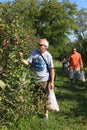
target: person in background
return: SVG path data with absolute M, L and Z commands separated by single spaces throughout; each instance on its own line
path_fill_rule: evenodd
M 83 69 L 83 63 L 82 58 L 80 53 L 78 52 L 77 51 L 76 47 L 72 47 L 72 49 L 70 55 L 68 57 L 68 69 L 69 77 L 71 82 L 71 86 L 73 86 L 74 84 L 73 83 L 75 82 L 75 87 L 77 85 L 77 81 L 80 80 L 80 69 Z M 75 81 L 74 80 L 75 78 Z
M 48 39 L 40 39 L 39 44 L 38 42 L 38 47 L 34 50 L 33 50 L 27 60 L 23 59 L 22 60 L 23 63 L 27 65 L 31 64 L 33 71 L 35 71 L 35 72 L 37 76 L 37 81 L 35 78 L 36 82 L 40 82 L 43 90 L 44 90 L 44 91 L 46 95 L 46 99 L 47 99 L 49 98 L 47 98 L 49 93 L 49 89 L 53 89 L 54 87 L 54 66 L 52 56 L 47 50 L 47 49 L 49 45 L 48 41 L 46 40 Z M 48 116 L 48 109 L 46 108 L 46 104 L 47 100 L 46 100 L 45 105 L 45 111 L 44 116 L 47 120 Z M 46 64 L 46 62 L 48 64 L 48 68 Z M 45 62 L 44 60 L 45 58 Z
M 63 73 L 64 71 L 67 72 L 68 64 L 67 55 L 66 55 L 64 56 L 63 56 L 61 60 L 62 60 L 62 67 Z

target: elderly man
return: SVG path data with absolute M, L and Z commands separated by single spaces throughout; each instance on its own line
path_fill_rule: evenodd
M 40 39 L 39 43 L 38 44 L 38 48 L 37 48 L 31 52 L 31 53 L 28 59 L 26 60 L 22 60 L 23 63 L 27 65 L 30 63 L 32 65 L 33 71 L 35 71 L 37 76 L 38 82 L 39 80 L 42 86 L 42 90 L 43 88 L 47 98 L 48 95 L 49 93 L 49 88 L 54 88 L 54 74 L 55 76 L 54 71 L 54 67 L 53 60 L 51 55 L 47 50 L 47 49 L 49 45 L 48 41 L 45 39 Z M 46 102 L 45 104 L 45 112 L 44 116 L 47 120 L 48 116 L 48 111 L 46 107 Z

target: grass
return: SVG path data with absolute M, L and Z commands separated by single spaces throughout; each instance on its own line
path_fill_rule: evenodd
M 79 86 L 78 88 L 74 88 L 70 87 L 69 82 L 69 80 L 66 73 L 62 72 L 61 65 L 61 63 L 57 61 L 55 61 L 55 69 L 57 74 L 57 78 L 55 82 L 55 88 L 54 88 L 56 96 L 60 109 L 60 111 L 58 112 L 49 112 L 49 119 L 47 120 L 43 119 L 43 112 L 42 108 L 39 114 L 31 114 L 31 119 L 30 117 L 25 119 L 20 119 L 20 121 L 18 121 L 18 127 L 17 125 L 16 130 L 87 130 L 87 80 L 85 83 L 81 82 L 79 82 Z M 15 125 L 13 129 L 14 130 L 15 130 Z

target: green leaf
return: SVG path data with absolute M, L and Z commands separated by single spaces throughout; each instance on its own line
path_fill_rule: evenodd
M 0 86 L 3 90 L 6 86 L 6 85 L 1 79 L 0 81 Z
M 1 102 L 2 98 L 0 95 L 0 100 Z
M 2 67 L 0 65 L 0 71 L 2 71 Z

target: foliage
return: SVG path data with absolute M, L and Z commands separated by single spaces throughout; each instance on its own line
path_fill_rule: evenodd
M 75 29 L 75 33 L 77 36 L 79 41 L 80 40 L 85 40 L 87 37 L 86 38 L 87 34 L 86 30 L 87 26 L 87 10 L 86 9 L 82 9 L 78 11 L 77 10 L 76 21 L 78 27 L 76 31 Z
M 21 118 L 15 122 L 14 126 L 10 127 L 9 125 L 8 127 L 4 126 L 1 128 L 7 128 L 7 130 L 15 129 L 18 130 L 25 130 L 23 129 L 30 130 L 34 130 L 32 129 L 39 130 L 41 129 L 46 130 L 64 130 L 81 130 L 79 129 L 86 130 L 87 128 L 87 122 L 86 124 L 87 118 L 87 102 L 86 104 L 87 96 L 87 79 L 85 83 L 79 81 L 78 86 L 79 87 L 70 87 L 70 83 L 69 81 L 66 73 L 62 72 L 61 65 L 62 67 L 61 62 L 55 61 L 54 60 L 55 66 L 55 67 L 57 74 L 57 79 L 55 82 L 55 87 L 54 89 L 57 99 L 60 109 L 60 111 L 58 112 L 49 112 L 49 116 L 48 120 L 43 119 L 43 110 L 40 105 L 40 110 L 38 114 L 32 113 L 32 112 L 26 115 L 26 118 Z M 87 78 L 87 69 L 86 67 L 85 74 Z
M 0 69 L 0 78 L 6 85 L 4 88 L 0 87 L 0 112 L 1 116 L 0 120 L 0 124 L 4 124 L 11 125 L 15 122 L 21 117 L 23 117 L 27 115 L 26 111 L 29 113 L 31 109 L 31 111 L 35 109 L 33 106 L 33 104 L 35 97 L 33 97 L 33 93 L 32 95 L 35 85 L 36 87 L 34 80 L 32 83 L 32 78 L 35 78 L 35 74 L 32 73 L 29 66 L 25 66 L 21 61 L 20 52 L 24 55 L 24 57 L 28 56 L 28 52 L 29 54 L 33 48 L 33 46 L 36 46 L 37 38 L 34 37 L 29 35 L 29 37 L 24 36 L 26 37 L 24 39 L 17 37 L 20 39 L 12 40 L 4 40 L 1 45 L 0 48 L 1 46 L 0 62 L 1 60 Z M 31 90 L 32 87 L 32 92 Z M 10 39 L 10 36 L 9 37 Z
M 13 127 L 14 127 L 15 130 L 18 126 L 20 130 L 21 124 L 21 122 L 19 126 L 20 118 L 24 121 L 27 116 L 32 119 L 33 121 L 35 117 L 37 120 L 37 116 L 32 116 L 32 112 L 36 109 L 35 99 L 39 99 L 40 101 L 42 100 L 44 96 L 41 91 L 41 87 L 38 92 L 37 94 L 34 90 L 35 86 L 37 86 L 38 88 L 39 83 L 36 84 L 36 77 L 34 73 L 30 71 L 30 66 L 26 66 L 22 64 L 20 54 L 22 54 L 23 58 L 27 58 L 30 53 L 33 49 L 37 47 L 37 44 L 40 36 L 40 38 L 46 37 L 48 40 L 50 44 L 49 50 L 52 54 L 54 59 L 55 58 L 59 58 L 57 59 L 60 60 L 62 55 L 66 53 L 69 53 L 69 50 L 72 45 L 69 39 L 67 34 L 70 34 L 72 29 L 78 30 L 74 17 L 76 12 L 76 6 L 70 3 L 61 3 L 61 5 L 58 1 L 54 0 L 50 1 L 44 0 L 41 2 L 38 0 L 15 0 L 14 2 L 10 2 L 0 3 L 0 57 L 0 116 L 1 114 L 0 121 L 0 129 L 9 129 Z M 75 43 L 81 51 L 84 57 L 85 60 L 86 58 L 85 53 L 86 55 L 87 50 L 85 49 L 87 44 L 87 43 L 85 38 L 85 42 L 80 41 L 80 42 Z M 31 121 L 30 124 L 29 124 L 32 128 L 34 127 L 32 123 Z M 41 111 L 42 104 L 40 104 L 40 109 Z M 83 50 L 85 50 L 84 52 L 83 54 Z M 41 103 L 43 102 L 38 102 Z
M 83 58 L 83 60 L 86 66 L 87 62 L 86 61 L 87 55 L 86 57 L 87 51 L 87 28 L 86 30 L 87 26 L 87 10 L 86 9 L 82 9 L 78 11 L 76 17 L 76 22 L 78 27 L 75 31 L 75 36 L 76 34 L 77 40 L 76 39 L 75 43 L 78 49 L 81 53 Z
M 16 8 L 19 8 L 19 3 L 15 4 L 15 6 L 11 5 L 12 4 L 8 2 L 8 3 L 1 5 L 2 13 L 0 14 L 1 18 L 0 31 L 0 39 L 1 37 L 0 46 L 0 80 L 4 82 L 6 85 L 5 87 L 1 86 L 1 82 L 0 85 L 0 116 L 1 114 L 0 121 L 0 127 L 2 127 L 2 125 L 12 126 L 19 118 L 23 118 L 31 111 L 35 110 L 34 100 L 36 96 L 34 98 L 34 88 L 36 85 L 34 81 L 32 83 L 32 78 L 35 78 L 35 74 L 32 73 L 29 66 L 24 66 L 22 62 L 21 63 L 21 58 L 20 54 L 24 55 L 23 56 L 23 58 L 27 58 L 30 53 L 37 45 L 39 38 L 35 36 L 35 30 L 32 28 L 31 27 L 29 23 L 25 25 L 23 19 L 25 18 L 21 15 L 20 17 L 20 13 L 18 9 L 17 11 Z M 29 29 L 28 27 L 29 24 Z M 27 114 L 26 112 L 27 110 Z
M 59 59 L 61 54 L 59 55 L 58 54 L 59 51 L 60 53 L 60 46 L 62 47 L 61 50 L 63 50 L 63 48 L 66 48 L 67 51 L 67 46 L 65 46 L 70 40 L 69 41 L 68 35 L 70 35 L 72 29 L 73 30 L 77 28 L 75 21 L 74 14 L 75 16 L 76 7 L 75 5 L 68 2 L 61 4 L 59 2 L 55 1 L 47 1 L 43 0 L 41 4 L 40 13 L 40 15 L 38 17 L 38 21 L 35 22 L 35 26 L 37 30 L 37 35 L 38 33 L 40 37 L 46 37 L 48 40 L 51 46 L 52 44 L 53 48 L 52 53 L 55 50 L 55 53 L 54 55 L 53 53 L 54 59 L 56 55 L 57 56 L 56 59 L 59 56 L 59 57 Z M 57 47 L 56 50 L 55 49 L 55 45 Z

